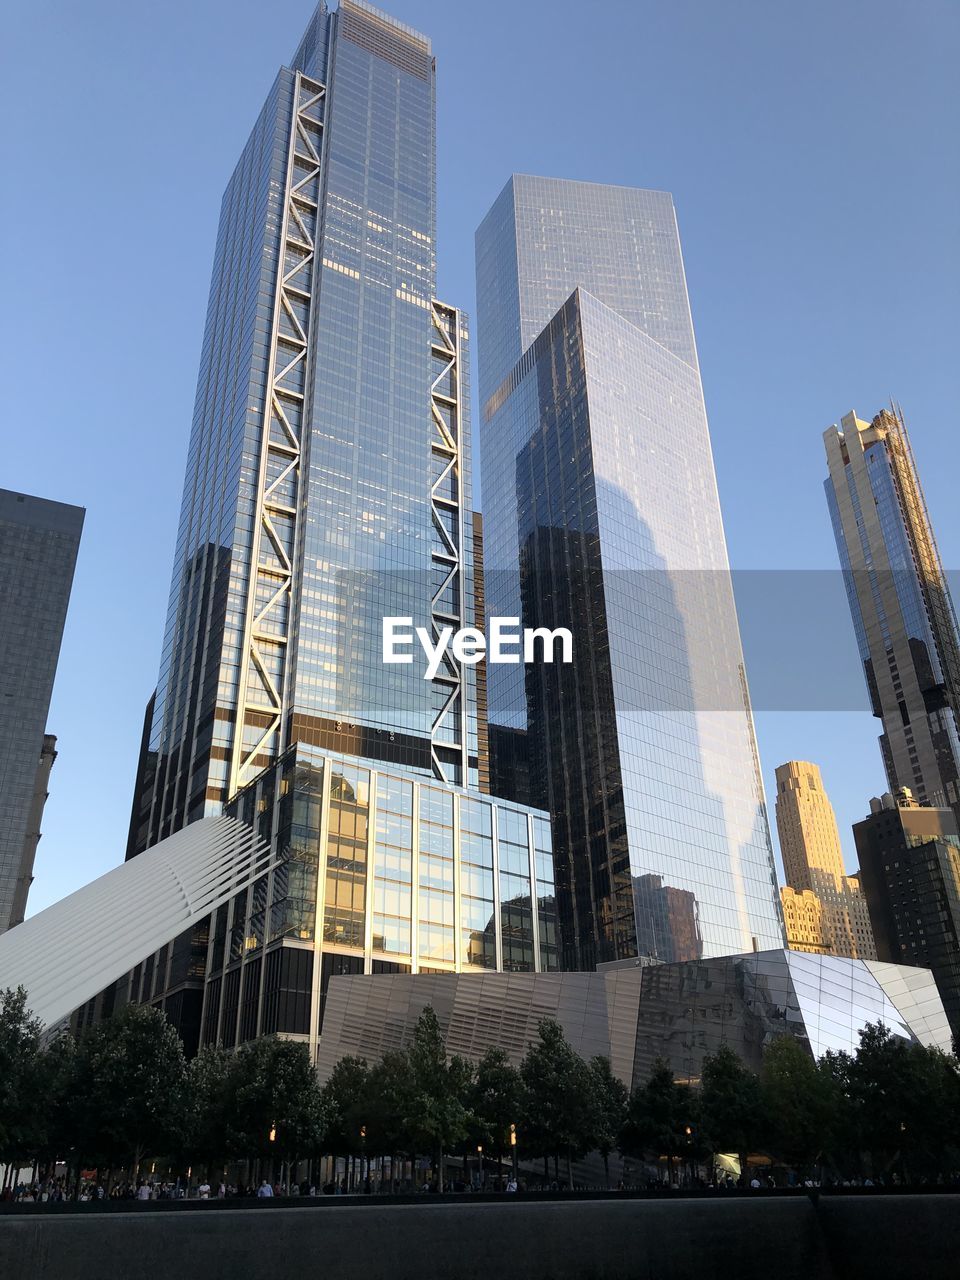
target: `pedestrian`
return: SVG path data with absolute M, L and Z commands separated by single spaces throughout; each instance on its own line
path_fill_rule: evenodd
M 271 1198 L 275 1195 L 273 1189 L 269 1182 L 264 1178 L 259 1187 L 257 1193 L 257 1198 Z
M 211 1188 L 208 1181 L 204 1180 L 198 1187 L 198 1195 L 201 1200 L 209 1200 Z

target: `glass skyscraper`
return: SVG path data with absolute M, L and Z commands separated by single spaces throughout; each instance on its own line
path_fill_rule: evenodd
M 346 0 L 332 13 L 321 2 L 289 67 L 281 68 L 223 198 L 160 675 L 143 759 L 131 835 L 131 853 L 219 807 L 294 741 L 406 767 L 464 786 L 478 780 L 475 669 L 446 663 L 431 683 L 413 666 L 385 666 L 380 658 L 383 615 L 412 616 L 415 626 L 465 625 L 472 620 L 473 589 L 466 327 L 459 311 L 436 301 L 434 66 L 429 39 L 357 0 Z
M 334 12 L 320 3 L 289 66 L 281 69 L 223 196 L 159 683 L 147 715 L 127 856 L 132 856 L 199 818 L 226 811 L 256 825 L 281 863 L 188 935 L 154 955 L 78 1015 L 83 1020 L 128 999 L 161 1001 L 192 1049 L 204 1038 L 232 1045 L 267 1031 L 314 1038 L 319 1030 L 326 983 L 333 972 L 551 968 L 558 965 L 549 821 L 542 812 L 480 795 L 488 773 L 477 668 L 448 656 L 429 680 L 420 666 L 383 663 L 383 618 L 405 617 L 434 635 L 473 624 L 480 587 L 474 568 L 480 537 L 471 502 L 466 317 L 436 297 L 434 64 L 429 39 L 358 0 L 343 0 Z
M 891 794 L 907 788 L 920 803 L 951 807 L 960 820 L 960 732 L 957 718 L 960 705 L 960 649 L 956 617 L 928 515 L 905 426 L 899 410 L 883 410 L 868 424 L 850 413 L 823 434 L 830 473 L 825 488 L 858 646 L 874 715 L 882 721 L 880 745 Z
M 783 932 L 767 818 L 672 197 L 665 193 L 514 175 L 493 205 L 476 234 L 486 615 L 522 617 L 525 626 L 569 626 L 575 642 L 572 666 L 488 667 L 487 682 L 493 786 L 551 810 L 564 967 L 584 968 L 641 954 L 676 960 L 782 946 Z

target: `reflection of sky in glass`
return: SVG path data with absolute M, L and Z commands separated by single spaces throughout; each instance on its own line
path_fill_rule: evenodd
M 578 926 L 580 963 L 651 949 L 650 936 L 685 936 L 681 951 L 659 943 L 661 958 L 691 958 L 780 945 L 782 928 L 754 738 L 745 693 L 741 648 L 675 221 L 669 195 L 517 177 L 500 196 L 478 233 L 478 305 L 488 613 L 515 613 L 522 602 L 557 626 L 563 612 L 583 644 L 578 660 L 593 670 L 590 680 L 524 689 L 522 672 L 489 669 L 490 721 L 530 729 L 537 755 L 539 726 L 527 721 L 528 706 L 565 727 L 553 744 L 564 757 L 552 781 L 554 810 L 600 806 L 582 831 L 555 825 L 561 915 Z M 590 932 L 600 939 L 598 958 L 581 941 Z M 571 741 L 573 702 L 583 731 Z

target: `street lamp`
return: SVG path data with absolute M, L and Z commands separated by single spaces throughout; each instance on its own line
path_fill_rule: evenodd
M 510 1129 L 510 1140 L 512 1159 L 513 1182 L 517 1183 L 518 1179 L 518 1165 L 517 1136 L 516 1125 L 511 1122 Z
M 477 1147 L 479 1170 L 479 1180 L 481 1191 L 483 1187 L 483 1146 L 479 1143 Z

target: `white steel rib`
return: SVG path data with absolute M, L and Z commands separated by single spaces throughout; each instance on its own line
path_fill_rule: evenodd
M 46 1028 L 58 1022 L 155 952 L 198 923 L 278 863 L 253 827 L 226 816 L 196 821 L 0 936 L 0 988 L 24 986 L 30 1009 Z

